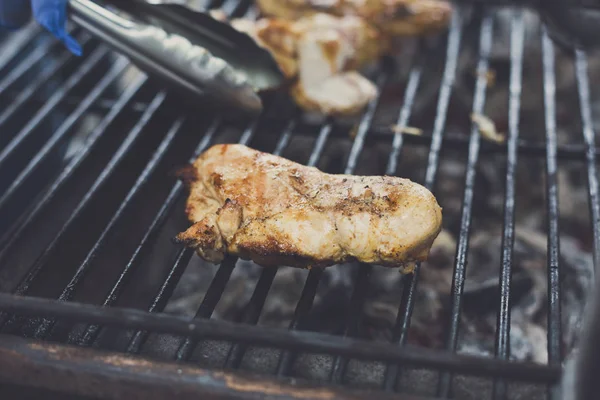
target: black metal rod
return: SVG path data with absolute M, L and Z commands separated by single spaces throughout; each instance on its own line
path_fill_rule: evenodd
M 59 232 L 38 258 L 28 273 L 18 286 L 15 293 L 19 295 L 26 293 L 33 281 L 41 271 L 47 259 L 55 250 L 61 239 L 80 214 L 84 211 L 99 190 L 114 172 L 139 138 L 144 128 L 164 101 L 166 96 L 166 92 L 159 92 L 155 97 L 142 117 L 130 132 L 106 167 L 99 176 L 64 224 Z M 8 316 L 5 312 L 0 315 L 0 326 L 4 326 L 7 322 Z
M 250 300 L 246 305 L 243 313 L 243 317 L 236 322 L 252 325 L 256 325 L 259 319 L 271 286 L 277 272 L 278 268 L 263 268 Z M 246 351 L 247 347 L 240 344 L 233 344 L 230 348 L 224 366 L 229 369 L 234 368 L 239 368 Z
M 10 156 L 14 154 L 16 149 L 20 146 L 32 135 L 35 130 L 44 120 L 57 106 L 69 92 L 72 89 L 98 64 L 100 60 L 108 54 L 108 50 L 102 47 L 96 50 L 86 59 L 75 73 L 58 89 L 54 93 L 41 109 L 36 113 L 20 131 L 6 146 L 0 153 L 0 168 L 2 168 Z
M 14 230 L 10 230 L 4 235 L 0 241 L 0 260 L 2 260 L 7 250 L 21 237 L 23 233 L 41 213 L 60 189 L 65 185 L 68 180 L 96 146 L 108 128 L 132 100 L 139 90 L 147 80 L 146 75 L 138 75 L 134 80 L 132 84 L 127 87 L 120 98 L 113 105 L 109 112 L 93 130 L 88 137 L 87 146 L 71 160 L 58 177 L 52 184 L 44 197 L 37 202 L 32 210 L 27 213 L 24 220 L 19 222 Z
M 195 321 L 188 318 L 160 313 L 153 313 L 125 308 L 105 308 L 73 302 L 62 302 L 46 299 L 25 297 L 1 293 L 0 298 L 0 308 L 7 312 L 30 316 L 41 316 L 67 320 L 75 322 L 86 322 L 128 329 L 141 330 L 213 340 L 228 340 L 253 345 L 286 348 L 300 351 L 338 355 L 360 359 L 399 363 L 404 363 L 420 368 L 446 369 L 458 373 L 480 376 L 494 376 L 519 381 L 525 380 L 529 382 L 554 383 L 560 378 L 561 367 L 500 360 L 493 360 L 486 357 L 454 354 L 450 352 L 410 346 L 400 347 L 378 342 L 374 342 L 311 332 L 298 332 L 282 329 L 244 325 L 223 321 L 209 320 Z
M 386 175 L 394 176 L 397 173 L 399 157 L 403 147 L 405 135 L 402 130 L 408 126 L 412 110 L 420 83 L 422 72 L 422 68 L 420 63 L 416 63 L 412 68 L 409 74 L 403 102 L 396 124 L 397 131 L 393 136 L 392 148 L 388 160 L 386 171 Z
M 147 313 L 153 313 L 162 311 L 171 297 L 193 254 L 193 250 L 188 248 L 184 248 L 180 250 L 175 262 L 159 291 L 155 297 L 153 302 L 149 308 Z M 148 337 L 150 332 L 149 330 L 137 330 L 128 345 L 127 350 L 128 353 L 139 353 L 141 349 Z
M 586 161 L 586 145 L 574 143 L 572 144 L 557 144 L 557 159 L 562 160 Z M 444 149 L 449 149 L 468 152 L 469 135 L 454 131 L 444 133 Z M 521 139 L 517 141 L 518 153 L 530 157 L 545 157 L 545 143 Z M 369 130 L 368 141 L 389 141 L 391 137 L 396 137 L 397 125 L 393 129 L 387 126 L 375 125 Z M 427 146 L 431 145 L 431 132 L 424 130 L 422 135 L 403 135 L 403 142 L 410 145 Z M 497 154 L 502 155 L 506 153 L 506 145 L 490 141 L 483 141 L 481 145 L 480 154 Z M 349 130 L 353 129 L 353 125 L 343 121 L 335 121 L 332 133 L 333 137 L 346 136 Z M 103 112 L 112 107 L 117 100 L 100 99 L 93 106 L 92 110 Z M 0 116 L 1 122 L 5 112 L 11 108 L 24 91 L 29 91 L 29 86 L 18 93 L 10 91 L 8 95 L 14 99 Z M 128 106 L 129 111 L 139 113 L 143 112 L 148 105 L 143 102 L 136 102 Z M 320 125 L 316 125 L 308 121 L 302 121 L 302 126 L 305 126 L 307 135 L 311 135 L 312 128 L 316 128 L 317 133 L 320 129 Z M 63 103 L 76 106 L 81 100 L 80 96 L 74 95 L 64 99 Z M 270 116 L 273 123 L 285 123 L 290 121 L 276 116 Z M 35 90 L 30 100 L 42 104 L 46 101 L 36 97 Z M 600 149 L 594 149 L 596 163 L 600 163 Z M 71 60 L 70 55 L 66 54 L 66 60 Z M 532 136 L 536 136 L 536 132 L 532 131 Z M 416 71 L 411 71 L 408 79 L 410 82 L 410 74 Z M 55 68 L 54 64 L 49 68 Z
M 362 320 L 364 305 L 368 291 L 368 288 L 373 267 L 370 265 L 360 264 L 355 281 L 355 286 L 351 296 L 344 323 L 344 331 L 342 337 L 354 337 L 357 335 L 360 322 Z M 336 356 L 333 360 L 329 375 L 329 381 L 338 384 L 342 383 L 347 369 L 348 359 L 341 356 Z
M 452 17 L 447 45 L 446 59 L 438 101 L 434 129 L 432 135 L 424 184 L 428 189 L 432 190 L 435 183 L 435 179 L 439 162 L 439 157 L 451 93 L 456 71 L 462 33 L 461 20 L 459 13 L 455 12 Z M 407 276 L 403 284 L 401 301 L 398 316 L 394 330 L 397 335 L 393 339 L 403 346 L 405 343 L 415 303 L 417 286 L 419 277 L 420 263 L 417 263 L 413 273 Z M 392 388 L 397 380 L 399 373 L 394 366 L 394 370 L 389 370 L 385 385 L 388 389 Z M 415 72 L 414 90 L 416 91 L 420 78 L 420 72 Z M 398 139 L 394 138 L 397 144 L 399 152 L 406 136 Z M 404 120 L 402 126 L 406 126 L 410 113 L 406 110 L 406 116 L 400 115 Z M 396 170 L 397 164 L 391 160 L 392 155 L 390 155 L 390 163 L 387 168 Z M 409 99 L 414 102 L 414 97 Z
M 221 298 L 223 293 L 237 262 L 237 258 L 229 256 L 226 257 L 219 267 L 205 295 L 203 300 L 196 313 L 193 319 L 205 319 L 211 317 L 217 305 Z M 175 355 L 176 361 L 186 361 L 190 358 L 199 341 L 191 337 L 186 337 L 179 347 Z
M 392 176 L 397 174 L 398 162 L 403 147 L 405 135 L 401 131 L 408 125 L 414 103 L 420 82 L 422 71 L 422 61 L 419 57 L 414 64 L 410 72 L 405 93 L 404 101 L 397 120 L 397 124 L 398 132 L 394 134 L 392 146 L 387 165 L 386 174 Z M 392 338 L 391 343 L 402 345 L 405 344 L 412 314 L 412 310 L 408 313 L 403 313 L 409 301 L 401 300 L 399 307 L 395 324 L 392 330 Z M 387 365 L 384 375 L 383 389 L 389 392 L 394 390 L 398 379 L 400 370 L 398 365 Z M 404 287 L 403 294 L 408 292 Z M 417 281 L 412 280 L 413 283 Z
M 520 100 L 522 89 L 522 78 L 524 39 L 524 26 L 522 13 L 518 10 L 513 17 L 511 35 L 511 67 L 509 88 L 508 133 L 508 144 L 504 207 L 501 265 L 500 278 L 500 294 L 495 343 L 495 356 L 502 359 L 508 359 L 510 352 L 510 319 L 511 315 L 510 306 L 511 283 L 515 230 L 515 178 L 517 166 L 517 143 L 519 134 Z M 494 381 L 494 399 L 501 399 L 506 397 L 506 383 L 499 381 Z
M 350 300 L 350 305 L 344 321 L 344 330 L 343 337 L 353 337 L 357 335 L 360 322 L 362 320 L 364 305 L 368 291 L 372 269 L 371 265 L 360 264 L 353 291 Z M 373 122 L 376 111 L 384 88 L 389 78 L 388 71 L 384 70 L 379 76 L 377 83 L 378 90 L 378 94 L 368 105 L 358 126 L 357 133 L 354 139 L 346 165 L 344 174 L 354 174 L 364 147 L 366 137 Z M 329 376 L 330 382 L 338 383 L 342 383 L 346 370 L 348 360 L 338 356 L 333 361 Z
M 41 73 L 30 81 L 26 87 L 18 91 L 18 93 L 5 108 L 4 107 L 0 116 L 0 127 L 4 124 L 24 105 L 26 101 L 31 100 L 37 93 L 41 87 L 45 84 L 70 61 L 73 59 L 71 54 L 65 51 L 62 55 L 55 60 L 50 60 L 48 67 L 41 71 Z
M 368 105 L 359 123 L 357 130 L 344 172 L 346 174 L 353 174 L 359 161 L 360 156 L 364 147 L 366 137 L 372 125 L 375 115 L 378 106 L 381 98 L 381 94 L 389 78 L 389 73 L 385 70 L 381 72 L 377 81 L 378 94 Z
M 596 153 L 595 136 L 590 97 L 590 85 L 588 77 L 587 57 L 583 51 L 577 50 L 575 56 L 576 76 L 580 102 L 581 116 L 583 127 L 583 136 L 585 144 L 585 150 L 587 169 L 589 206 L 591 218 L 593 237 L 593 249 L 594 265 L 595 269 L 600 268 L 600 200 L 596 162 Z
M 43 146 L 18 175 L 0 197 L 0 211 L 15 193 L 56 147 L 60 144 L 63 139 L 77 122 L 81 119 L 91 106 L 117 78 L 118 78 L 128 65 L 128 61 L 124 58 L 120 58 L 110 69 L 81 102 L 78 106 L 57 129 Z
M 333 124 L 331 120 L 329 120 L 320 128 L 319 133 L 309 159 L 306 166 L 317 166 L 318 162 L 320 159 L 333 128 Z
M 76 271 L 59 296 L 58 301 L 70 301 L 73 297 L 80 283 L 90 268 L 92 262 L 98 253 L 104 246 L 108 238 L 119 226 L 119 222 L 123 219 L 124 215 L 132 205 L 141 191 L 147 183 L 180 132 L 185 119 L 181 117 L 174 122 L 137 179 L 104 229 Z M 43 319 L 36 327 L 34 338 L 39 339 L 45 338 L 48 333 L 50 332 L 56 321 L 48 319 Z
M 4 94 L 13 84 L 40 61 L 47 57 L 56 45 L 56 43 L 51 41 L 47 41 L 36 47 L 17 65 L 13 68 L 0 80 L 0 94 Z M 5 59 L 3 54 L 2 60 L 8 63 L 12 60 L 9 58 Z
M 547 207 L 548 239 L 547 255 L 548 277 L 548 359 L 550 364 L 559 366 L 561 362 L 562 334 L 561 324 L 560 283 L 560 252 L 558 192 L 556 146 L 557 141 L 556 120 L 556 98 L 554 49 L 552 42 L 544 30 L 542 38 L 542 53 L 544 88 L 544 98 L 546 133 L 546 185 Z
M 0 50 L 0 54 L 2 54 L 2 58 L 0 60 L 0 73 L 3 73 L 4 68 L 21 52 L 35 42 L 34 39 L 40 34 L 41 30 L 38 24 L 34 23 L 30 23 L 25 27 L 19 30 L 1 45 Z
M 466 275 L 467 261 L 472 216 L 473 200 L 475 189 L 475 184 L 479 155 L 481 136 L 478 125 L 473 122 L 471 132 L 465 178 L 465 186 L 462 203 L 460 227 L 451 289 L 450 324 L 447 338 L 446 349 L 452 352 L 456 351 L 460 321 L 462 297 Z M 484 111 L 487 85 L 486 73 L 489 65 L 489 57 L 492 49 L 493 27 L 493 18 L 488 16 L 482 20 L 480 31 L 479 58 L 477 68 L 477 78 L 472 113 L 476 115 L 482 115 Z M 443 374 L 440 378 L 437 396 L 446 397 L 450 396 L 451 382 L 451 375 Z
M 583 143 L 579 144 L 563 144 L 557 145 L 557 158 L 563 160 L 575 160 L 585 162 L 586 160 L 585 154 L 586 148 Z M 469 135 L 460 131 L 449 131 L 444 134 L 444 149 L 448 149 L 457 150 L 463 152 L 468 152 Z M 523 139 L 518 140 L 518 152 L 529 157 L 536 157 L 545 158 L 546 153 L 545 148 L 545 143 Z M 377 125 L 374 125 L 369 132 L 367 141 L 383 141 L 388 142 L 391 138 L 396 137 L 396 133 L 400 130 L 397 125 L 393 127 Z M 423 134 L 419 135 L 415 135 L 407 134 L 403 135 L 403 142 L 408 145 L 425 146 L 430 146 L 432 141 L 432 133 L 427 130 L 423 130 Z M 507 145 L 485 140 L 481 144 L 480 154 L 498 154 L 502 155 L 506 154 L 507 149 Z M 336 138 L 341 137 L 346 138 L 349 130 L 353 129 L 353 124 L 337 121 L 333 124 L 332 137 Z M 308 128 L 302 131 L 306 131 L 309 137 L 313 131 L 319 132 L 321 125 L 317 125 L 303 121 L 302 126 Z M 600 163 L 600 149 L 596 148 L 594 152 L 596 157 L 596 163 Z M 272 118 L 274 122 L 284 122 L 276 116 Z M 536 136 L 536 132 L 532 131 L 532 136 Z M 579 134 L 579 132 L 573 132 L 573 134 Z
M 299 329 L 305 321 L 306 316 L 312 307 L 314 302 L 319 283 L 324 271 L 322 268 L 312 268 L 309 273 L 299 300 L 296 306 L 293 317 L 288 329 L 293 331 Z M 295 354 L 292 351 L 284 350 L 280 356 L 277 368 L 277 375 L 281 377 L 289 374 L 295 358 Z

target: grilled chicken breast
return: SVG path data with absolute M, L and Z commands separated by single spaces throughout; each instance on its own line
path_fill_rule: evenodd
M 375 85 L 355 70 L 376 59 L 385 51 L 388 42 L 360 18 L 354 16 L 338 17 L 325 14 L 317 14 L 294 21 L 274 18 L 267 18 L 256 21 L 237 19 L 230 21 L 233 27 L 249 35 L 260 45 L 270 51 L 285 76 L 292 81 L 290 93 L 297 104 L 305 110 L 333 116 L 350 115 L 360 112 L 378 93 Z
M 451 5 L 447 2 L 438 0 L 307 0 L 256 0 L 262 13 L 268 16 L 293 20 L 318 13 L 326 13 L 339 16 L 345 16 L 349 15 L 358 16 L 387 34 L 394 36 L 410 36 L 421 35 L 437 31 L 446 27 L 450 18 L 452 10 Z
M 440 231 L 442 219 L 441 209 L 433 195 L 425 188 L 406 179 L 384 176 L 333 175 L 324 173 L 313 167 L 306 167 L 283 158 L 257 151 L 241 145 L 215 145 L 205 152 L 191 165 L 180 171 L 180 176 L 190 190 L 186 212 L 193 225 L 176 237 L 177 241 L 195 249 L 202 258 L 213 263 L 221 263 L 226 253 L 252 260 L 262 266 L 324 267 L 344 262 L 355 261 L 398 267 L 426 259 L 431 245 Z

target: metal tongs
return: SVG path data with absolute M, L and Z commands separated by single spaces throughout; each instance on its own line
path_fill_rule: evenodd
M 69 0 L 69 15 L 71 20 L 127 57 L 143 70 L 175 88 L 198 97 L 215 99 L 224 105 L 253 114 L 260 113 L 263 107 L 260 93 L 280 87 L 284 81 L 284 76 L 270 53 L 256 44 L 249 36 L 236 30 L 228 24 L 212 18 L 209 14 L 193 10 L 183 5 L 168 3 L 150 3 L 140 0 L 117 0 L 104 2 L 105 6 L 90 0 Z

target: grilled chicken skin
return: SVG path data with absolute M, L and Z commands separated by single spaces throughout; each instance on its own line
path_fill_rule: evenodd
M 326 13 L 339 16 L 355 15 L 363 18 L 368 22 L 382 31 L 393 36 L 413 36 L 426 34 L 438 31 L 446 27 L 450 18 L 452 10 L 450 3 L 440 0 L 292 0 L 257 0 L 258 7 L 265 16 L 284 18 L 292 20 L 317 13 Z
M 195 249 L 200 256 L 209 262 L 220 263 L 227 253 L 251 260 L 262 266 L 324 267 L 344 262 L 357 261 L 393 267 L 399 267 L 427 258 L 431 245 L 440 231 L 442 219 L 441 209 L 433 195 L 425 188 L 406 179 L 383 176 L 366 177 L 362 176 L 326 174 L 313 167 L 306 167 L 283 158 L 257 151 L 241 145 L 215 145 L 205 152 L 191 165 L 180 171 L 180 177 L 189 189 L 186 212 L 193 225 L 176 237 L 176 241 Z

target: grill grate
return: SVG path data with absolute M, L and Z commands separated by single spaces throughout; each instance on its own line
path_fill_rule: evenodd
M 143 384 L 156 389 L 148 398 L 158 397 L 180 384 L 184 395 L 251 398 L 254 389 L 277 398 L 319 398 L 329 392 L 346 399 L 362 398 L 363 391 L 350 392 L 342 387 L 352 383 L 351 362 L 364 361 L 361 371 L 368 375 L 379 361 L 377 384 L 355 386 L 384 396 L 413 391 L 441 398 L 504 398 L 521 392 L 513 387 L 515 381 L 530 383 L 523 398 L 545 398 L 547 388 L 558 379 L 564 354 L 561 315 L 561 272 L 558 162 L 586 162 L 594 266 L 600 261 L 600 219 L 595 140 L 586 54 L 578 50 L 574 58 L 584 143 L 558 144 L 557 123 L 555 48 L 545 32 L 541 36 L 542 51 L 545 142 L 519 138 L 526 24 L 521 11 L 514 11 L 511 28 L 507 144 L 483 142 L 476 126 L 471 126 L 470 137 L 447 132 L 461 48 L 468 33 L 463 12 L 454 13 L 445 44 L 445 57 L 432 131 L 419 136 L 396 133 L 377 125 L 377 116 L 395 71 L 383 61 L 375 79 L 381 94 L 367 108 L 356 125 L 329 119 L 315 124 L 293 110 L 281 111 L 276 98 L 259 119 L 249 122 L 179 110 L 177 101 L 124 60 L 81 32 L 73 31 L 87 54 L 81 60 L 73 58 L 33 26 L 3 39 L 0 66 L 0 125 L 6 137 L 0 138 L 0 227 L 0 331 L 0 377 L 6 381 L 30 385 L 26 372 L 10 365 L 37 368 L 40 386 L 85 395 L 121 396 L 129 390 L 143 394 Z M 366 147 L 385 143 L 389 155 L 384 172 L 389 175 L 399 175 L 399 160 L 408 146 L 428 149 L 423 184 L 435 192 L 443 152 L 452 148 L 467 154 L 444 349 L 417 348 L 407 343 L 413 314 L 421 305 L 417 301 L 420 266 L 402 282 L 397 318 L 388 343 L 358 340 L 371 281 L 379 268 L 360 264 L 352 278 L 354 283 L 338 336 L 312 332 L 308 322 L 324 273 L 320 269 L 309 270 L 287 331 L 260 326 L 260 319 L 279 270 L 262 268 L 245 310 L 231 323 L 213 318 L 239 260 L 228 256 L 216 271 L 193 319 L 163 313 L 193 256 L 193 251 L 172 246 L 168 239 L 186 224 L 180 212 L 185 195 L 183 185 L 168 174 L 188 156 L 193 159 L 213 143 L 238 142 L 283 155 L 300 135 L 314 140 L 306 165 L 321 166 L 335 139 L 349 142 L 347 131 L 356 131 L 340 172 L 357 173 Z M 509 361 L 517 192 L 518 157 L 546 159 L 548 366 Z M 506 167 L 498 301 L 494 358 L 457 355 L 480 158 L 494 154 L 506 155 Z M 427 79 L 427 66 L 437 52 L 422 42 L 408 72 L 396 124 L 399 133 L 411 123 L 420 91 Z M 494 15 L 484 13 L 478 21 L 478 58 L 472 112 L 484 115 L 489 85 L 487 78 L 494 41 Z M 268 348 L 267 357 L 275 360 L 268 374 L 252 378 L 260 384 L 250 389 L 222 382 L 223 376 L 193 366 L 199 356 L 218 370 L 247 370 L 246 359 L 259 360 L 255 347 Z M 326 375 L 306 384 L 288 380 L 298 376 L 295 366 L 299 358 L 316 353 L 331 355 Z M 131 377 L 111 379 L 112 362 L 99 356 L 107 351 L 158 358 L 140 369 L 141 358 L 114 358 Z M 229 15 L 257 16 L 249 1 L 226 1 L 220 5 Z M 421 382 L 408 386 L 406 370 L 428 370 Z M 34 347 L 32 339 L 93 348 L 76 350 L 45 344 Z M 73 385 L 58 369 L 72 373 L 79 384 Z M 204 385 L 192 381 L 200 372 L 209 377 Z M 178 361 L 175 372 L 163 361 Z M 164 337 L 176 337 L 176 346 L 170 345 Z M 403 393 L 401 399 L 426 398 Z M 60 352 L 62 365 L 51 356 Z M 551 399 L 558 395 L 556 390 L 547 390 Z M 14 348 L 24 359 L 15 361 Z M 235 372 L 228 379 L 243 379 Z M 270 391 L 280 381 L 280 391 Z M 8 383 L 0 391 L 10 392 Z

